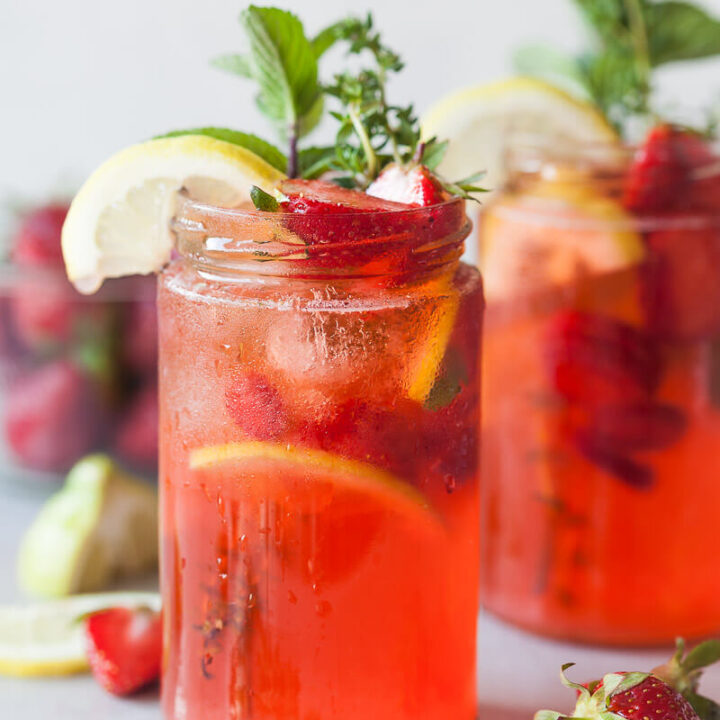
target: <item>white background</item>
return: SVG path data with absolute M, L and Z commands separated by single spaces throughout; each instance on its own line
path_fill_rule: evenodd
M 118 148 L 171 129 L 207 124 L 268 133 L 255 112 L 249 83 L 208 67 L 208 59 L 218 53 L 242 49 L 242 37 L 236 18 L 245 1 L 241 0 L 0 0 L 0 201 L 8 196 L 38 197 L 53 189 L 70 191 L 98 164 Z M 508 73 L 510 50 L 523 42 L 545 40 L 570 50 L 582 46 L 584 36 L 570 0 L 367 0 L 286 0 L 280 4 L 299 13 L 312 33 L 339 17 L 372 9 L 388 43 L 400 50 L 408 66 L 392 88 L 392 98 L 414 101 L 421 112 L 436 98 L 453 89 L 498 78 Z M 691 105 L 706 105 L 720 94 L 720 61 L 699 62 L 661 75 L 664 96 Z M 703 0 L 704 5 L 720 15 L 720 0 Z

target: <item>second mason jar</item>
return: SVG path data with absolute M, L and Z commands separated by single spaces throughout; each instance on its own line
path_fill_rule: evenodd
M 511 154 L 509 183 L 482 214 L 480 242 L 488 302 L 483 381 L 483 505 L 485 536 L 482 577 L 484 603 L 494 614 L 536 632 L 571 640 L 613 644 L 651 644 L 671 641 L 675 636 L 698 637 L 720 630 L 720 535 L 720 490 L 717 446 L 720 430 L 720 212 L 709 190 L 720 185 L 720 169 L 708 148 L 706 164 L 684 177 L 673 175 L 669 198 L 651 213 L 637 207 L 658 190 L 639 183 L 633 149 L 528 146 Z

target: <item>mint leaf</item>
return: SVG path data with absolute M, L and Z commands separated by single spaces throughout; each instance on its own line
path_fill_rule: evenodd
M 669 62 L 691 60 L 720 54 L 720 20 L 714 18 L 700 8 L 686 2 L 674 1 L 646 3 L 644 9 L 648 31 L 650 59 L 655 67 Z
M 461 391 L 463 386 L 468 380 L 468 372 L 462 357 L 456 349 L 449 348 L 443 361 L 441 369 L 424 403 L 424 407 L 433 412 L 448 406 Z
M 312 46 L 317 58 L 319 58 L 337 42 L 341 35 L 341 33 L 346 24 L 346 21 L 341 21 L 326 28 L 316 35 L 312 41 Z
M 243 77 L 248 78 L 252 78 L 250 63 L 248 56 L 237 54 L 226 54 L 217 57 L 211 60 L 211 65 L 221 70 Z
M 188 135 L 202 135 L 234 144 L 253 152 L 279 171 L 285 172 L 287 165 L 287 160 L 284 154 L 273 145 L 254 135 L 224 128 L 208 127 L 174 131 L 157 137 L 166 138 Z
M 259 85 L 259 93 L 256 99 L 259 109 L 274 123 L 283 138 L 295 138 L 310 131 L 320 118 L 317 109 L 321 94 L 318 82 L 317 59 L 312 45 L 305 35 L 302 24 L 296 16 L 280 9 L 251 6 L 241 13 L 241 22 L 250 40 L 250 72 Z M 312 110 L 312 120 L 307 117 Z
M 276 212 L 279 208 L 279 203 L 274 197 L 257 186 L 253 185 L 250 191 L 250 197 L 256 209 L 268 212 Z
M 313 146 L 304 149 L 299 152 L 298 159 L 298 170 L 301 177 L 308 179 L 315 179 L 330 169 L 332 161 L 335 157 L 335 146 L 317 147 Z
M 512 60 L 514 68 L 518 74 L 534 77 L 545 81 L 583 99 L 589 99 L 589 94 L 584 75 L 576 59 L 552 47 L 541 44 L 535 44 L 522 47 L 515 52 Z

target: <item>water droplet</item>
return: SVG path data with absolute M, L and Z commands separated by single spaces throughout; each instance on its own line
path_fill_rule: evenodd
M 298 599 L 297 598 L 297 597 L 292 590 L 288 590 L 288 599 L 291 604 L 297 604 Z
M 326 617 L 331 613 L 332 609 L 331 605 L 328 601 L 324 600 L 317 603 L 315 607 L 316 612 L 318 616 L 322 617 Z

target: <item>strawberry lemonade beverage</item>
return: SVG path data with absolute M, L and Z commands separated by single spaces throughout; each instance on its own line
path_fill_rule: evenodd
M 418 210 L 316 182 L 289 181 L 282 188 L 291 205 L 304 205 L 308 214 L 225 211 L 182 200 L 174 226 L 182 256 L 162 274 L 160 289 L 162 546 L 162 577 L 167 643 L 163 695 L 167 718 L 242 718 L 413 718 L 469 720 L 475 716 L 475 626 L 479 559 L 477 462 L 478 394 L 478 341 L 482 296 L 478 274 L 457 261 L 468 227 L 461 198 Z M 333 212 L 331 203 L 353 203 L 363 212 Z
M 720 161 L 711 144 L 693 132 L 662 125 L 652 130 L 639 150 L 587 146 L 564 155 L 556 149 L 518 148 L 511 158 L 511 179 L 483 214 L 480 248 L 488 300 L 484 361 L 483 456 L 485 543 L 482 570 L 485 605 L 501 617 L 546 635 L 604 643 L 660 643 L 679 635 L 697 637 L 720 630 L 718 439 L 720 435 Z
M 311 41 L 297 18 L 284 10 L 251 6 L 240 15 L 250 46 L 248 54 L 218 63 L 258 82 L 260 108 L 280 131 L 288 153 L 255 136 L 222 127 L 180 131 L 123 150 L 95 171 L 74 200 L 62 232 L 67 276 L 84 292 L 94 292 L 106 277 L 159 271 L 161 581 L 163 601 L 163 707 L 167 720 L 472 720 L 476 713 L 475 642 L 479 587 L 479 351 L 483 296 L 479 271 L 459 261 L 470 226 L 464 207 L 473 179 L 450 183 L 433 172 L 447 144 L 430 138 L 423 143 L 413 108 L 387 104 L 385 79 L 403 65 L 373 27 L 372 18 L 336 22 Z M 335 42 L 373 63 L 356 74 L 340 72 L 328 86 L 318 82 L 318 57 Z M 326 103 L 339 127 L 334 144 L 301 148 L 302 136 L 317 122 Z

